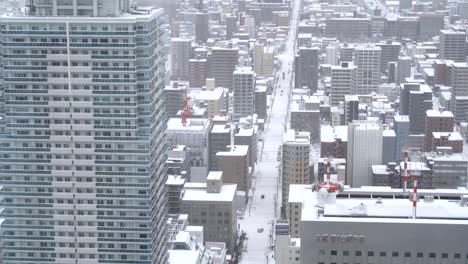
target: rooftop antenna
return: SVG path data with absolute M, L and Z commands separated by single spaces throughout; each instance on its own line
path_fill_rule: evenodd
M 189 106 L 190 98 L 187 94 L 187 90 L 185 90 L 185 96 L 183 108 L 181 115 L 182 121 L 183 126 L 186 126 L 187 120 L 187 118 L 192 116 L 193 114 Z
M 30 16 L 34 16 L 36 12 L 36 8 L 34 0 L 27 0 L 26 3 L 25 8 L 26 6 L 26 14 Z

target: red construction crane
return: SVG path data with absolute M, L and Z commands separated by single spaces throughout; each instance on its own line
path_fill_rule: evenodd
M 189 105 L 190 99 L 191 98 L 187 95 L 187 91 L 186 90 L 185 95 L 184 103 L 181 115 L 182 119 L 182 124 L 185 126 L 187 122 L 187 118 L 192 116 L 193 114 L 191 110 Z

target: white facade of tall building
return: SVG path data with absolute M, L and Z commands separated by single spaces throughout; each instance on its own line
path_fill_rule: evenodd
M 378 123 L 370 121 L 354 121 L 348 125 L 348 135 L 347 158 L 347 176 L 346 184 L 347 184 L 353 187 L 358 187 L 371 185 L 372 165 L 381 164 L 382 158 L 382 148 L 383 134 L 381 125 Z
M 6 129 L 0 137 L 3 158 L 0 162 L 3 195 L 8 196 L 4 201 L 1 217 L 7 219 L 2 226 L 2 263 L 165 263 L 167 258 L 166 243 L 165 150 L 165 116 L 163 95 L 165 69 L 163 15 L 162 9 L 152 9 L 136 12 L 117 6 L 127 1 L 87 1 L 93 5 L 75 6 L 57 6 L 58 1 L 37 1 L 36 16 L 8 15 L 0 16 L 2 65 Z M 64 15 L 46 17 L 41 15 Z
M 331 66 L 331 94 L 330 99 L 332 105 L 337 105 L 344 100 L 345 95 L 356 94 L 357 76 L 357 67 L 351 62 L 342 62 L 340 66 Z
M 233 89 L 233 102 L 234 100 L 233 108 L 234 120 L 238 121 L 240 118 L 250 116 L 254 114 L 255 108 L 255 81 L 256 75 L 251 67 L 238 67 L 233 73 L 233 81 L 232 85 Z
M 191 39 L 187 38 L 172 38 L 171 41 L 171 79 L 176 80 L 189 80 L 189 62 L 191 58 L 192 50 L 191 43 Z
M 381 48 L 373 45 L 362 45 L 355 48 L 354 60 L 357 67 L 357 94 L 368 94 L 374 91 L 377 91 L 378 86 L 380 82 L 381 51 Z

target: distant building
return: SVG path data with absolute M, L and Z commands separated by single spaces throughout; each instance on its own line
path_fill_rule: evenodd
M 440 44 L 439 45 L 439 58 L 445 60 L 452 60 L 456 62 L 466 62 L 466 32 L 461 31 L 445 30 L 440 30 L 439 40 Z
M 185 97 L 185 95 L 188 91 L 189 83 L 185 82 L 172 81 L 169 86 L 166 86 L 163 91 L 165 100 L 166 113 L 169 118 L 173 118 L 177 117 L 178 112 L 183 109 Z
M 206 240 L 216 242 L 225 242 L 229 253 L 233 253 L 237 239 L 237 221 L 236 194 L 237 188 L 236 184 L 225 184 L 223 180 L 223 173 L 218 171 L 211 171 L 206 178 L 206 183 L 185 183 L 182 195 L 181 213 L 189 215 L 188 221 L 192 224 L 203 226 L 203 236 Z
M 337 105 L 344 100 L 346 95 L 352 94 L 356 94 L 357 90 L 357 67 L 351 62 L 341 62 L 341 66 L 331 66 L 331 105 Z
M 364 39 L 370 37 L 370 25 L 371 20 L 367 18 L 330 18 L 325 21 L 325 35 L 329 37 L 335 37 L 343 41 L 347 40 L 351 40 Z
M 425 161 L 430 169 L 432 170 L 433 175 L 432 184 L 434 188 L 454 188 L 463 187 L 467 186 L 468 180 L 468 161 L 466 157 L 461 153 L 455 153 L 451 154 L 440 151 L 439 152 L 425 153 Z
M 257 114 L 259 119 L 266 119 L 267 117 L 267 106 L 268 108 L 267 101 L 268 96 L 267 93 L 267 87 L 265 86 L 258 86 L 258 84 L 255 88 L 255 114 Z
M 410 134 L 424 134 L 424 129 L 425 115 L 426 111 L 432 109 L 432 89 L 427 85 L 416 82 L 414 83 L 406 83 L 401 85 L 400 94 L 400 115 L 409 115 L 410 125 Z
M 393 126 L 395 133 L 396 136 L 395 141 L 395 160 L 398 161 L 403 159 L 404 157 L 404 153 L 407 149 L 407 145 L 410 132 L 410 121 L 408 116 L 406 115 L 398 115 L 394 117 L 394 121 Z
M 411 69 L 412 61 L 411 57 L 407 56 L 399 56 L 398 59 L 397 64 L 398 76 L 397 80 L 397 84 L 404 83 L 406 78 L 411 77 Z
M 377 91 L 378 86 L 380 83 L 380 76 L 381 58 L 382 50 L 380 47 L 372 45 L 362 45 L 355 48 L 355 56 L 354 60 L 357 67 L 357 79 L 356 94 L 368 94 Z
M 396 135 L 394 130 L 383 130 L 382 147 L 382 164 L 387 164 L 391 162 L 395 161 L 395 157 L 396 155 L 395 151 L 396 139 Z
M 310 140 L 310 133 L 292 130 L 288 130 L 283 136 L 282 152 L 281 159 L 281 173 L 282 195 L 282 207 L 285 214 L 289 195 L 289 184 L 310 184 L 311 182 L 309 171 Z
M 347 146 L 348 138 L 347 140 L 348 126 L 321 126 L 321 136 L 320 158 L 346 158 L 347 152 Z
M 275 264 L 300 264 L 300 239 L 291 237 L 289 230 L 289 224 L 287 220 L 277 220 L 275 226 L 274 232 L 275 238 Z
M 290 107 L 291 123 L 290 128 L 299 131 L 305 131 L 310 133 L 310 138 L 311 142 L 318 142 L 320 138 L 320 99 L 316 96 L 311 96 L 301 95 L 297 100 L 293 100 Z
M 251 186 L 251 173 L 249 151 L 249 145 L 235 145 L 233 146 L 227 146 L 226 151 L 217 152 L 218 166 L 223 173 L 223 178 L 226 183 L 230 183 L 237 184 L 239 191 L 245 192 L 246 198 Z
M 209 150 L 210 166 L 209 165 L 210 171 L 220 171 L 221 169 L 219 162 L 219 158 L 217 155 L 218 152 L 226 151 L 231 139 L 230 126 L 222 124 L 214 124 L 210 132 Z
M 232 48 L 214 47 L 210 58 L 211 70 L 212 76 L 216 81 L 217 86 L 231 89 L 233 80 L 233 72 L 235 71 L 238 60 L 239 52 L 238 48 Z
M 453 132 L 455 123 L 454 122 L 454 115 L 449 111 L 427 110 L 425 118 L 425 132 L 424 130 L 425 138 L 425 144 L 424 151 L 433 151 L 432 140 L 433 132 Z
M 319 61 L 320 49 L 315 47 L 313 48 L 299 47 L 299 50 L 295 58 L 295 87 L 298 88 L 307 87 L 312 93 L 316 91 L 318 86 Z
M 207 13 L 196 13 L 195 16 L 195 36 L 196 42 L 201 43 L 205 43 L 207 40 L 209 36 L 209 14 Z
M 191 86 L 192 87 L 203 87 L 206 83 L 206 79 L 209 75 L 209 67 L 208 60 L 206 59 L 190 59 L 188 63 L 189 71 L 189 79 L 188 79 Z
M 386 73 L 388 69 L 388 64 L 391 62 L 396 62 L 398 61 L 398 57 L 401 49 L 401 44 L 398 42 L 392 42 L 390 39 L 389 41 L 377 43 L 376 46 L 381 48 L 381 67 L 380 69 L 381 73 Z
M 383 133 L 380 123 L 368 121 L 354 121 L 348 125 L 348 138 L 347 155 L 346 159 L 347 163 L 346 184 L 357 187 L 369 185 L 371 182 L 371 166 L 374 165 L 381 164 L 382 160 L 382 147 Z
M 463 122 L 468 122 L 468 80 L 465 78 L 468 74 L 468 63 L 454 63 L 451 72 L 450 83 L 452 87 L 451 91 L 452 93 L 450 104 L 450 109 L 454 115 L 456 123 Z
M 176 80 L 189 80 L 189 61 L 192 57 L 192 50 L 191 43 L 192 45 L 192 40 L 188 38 L 171 38 L 171 79 Z
M 255 83 L 256 75 L 251 67 L 238 67 L 233 73 L 233 81 L 232 85 L 233 97 L 234 104 L 233 105 L 233 117 L 235 121 L 241 120 L 239 118 L 250 116 L 255 113 Z

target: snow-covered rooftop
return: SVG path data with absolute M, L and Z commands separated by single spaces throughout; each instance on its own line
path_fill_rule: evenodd
M 228 147 L 230 148 L 226 151 L 221 151 L 216 154 L 218 156 L 246 156 L 248 153 L 249 146 L 247 145 L 234 145 L 234 147 Z
M 450 111 L 445 111 L 431 110 L 427 110 L 426 113 L 427 116 L 430 117 L 438 117 L 453 118 L 454 116 L 452 112 Z
M 329 126 L 322 126 L 321 129 L 321 142 L 334 142 L 336 138 L 337 139 L 341 139 L 343 142 L 347 142 L 348 131 L 348 127 L 346 126 L 333 126 L 335 127 Z
M 199 186 L 204 185 L 204 188 L 191 188 L 189 184 L 185 184 L 184 188 L 182 201 L 211 201 L 230 202 L 234 201 L 237 188 L 237 184 L 223 184 L 219 193 L 213 192 L 207 192 L 206 183 L 203 183 Z
M 209 120 L 207 119 L 203 119 L 199 118 L 195 119 L 188 118 L 185 126 L 181 123 L 181 118 L 170 118 L 168 121 L 167 126 L 167 130 L 170 131 L 182 131 L 201 132 L 208 128 Z

